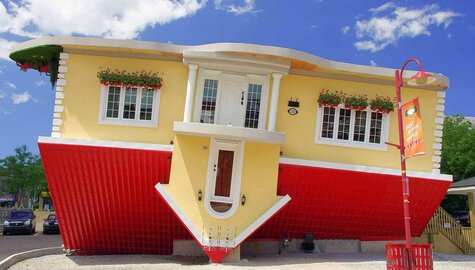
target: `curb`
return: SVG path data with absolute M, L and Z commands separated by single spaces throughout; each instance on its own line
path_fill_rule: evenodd
M 36 249 L 28 251 L 17 253 L 12 255 L 5 259 L 1 261 L 0 262 L 0 270 L 5 270 L 9 268 L 11 266 L 19 262 L 27 259 L 49 255 L 59 254 L 63 254 L 64 252 L 62 247 L 50 247 L 48 248 Z

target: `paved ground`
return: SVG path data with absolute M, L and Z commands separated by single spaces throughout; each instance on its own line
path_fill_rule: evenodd
M 26 235 L 22 234 L 14 235 L 2 235 L 0 232 L 0 261 L 16 253 L 30 250 L 35 249 L 49 247 L 60 247 L 62 244 L 61 236 L 56 234 L 57 235 L 44 235 L 42 232 L 42 224 L 43 220 L 37 220 L 36 233 L 32 235 Z
M 12 270 L 24 270 L 29 269 L 46 270 L 65 269 L 63 270 L 100 269 L 138 269 L 143 270 L 148 269 L 152 270 L 163 269 L 181 270 L 196 269 L 221 269 L 225 270 L 244 269 L 248 270 L 255 269 L 285 269 L 304 270 L 308 269 L 323 270 L 381 270 L 386 269 L 384 254 L 371 254 L 367 253 L 347 254 L 338 254 L 318 253 L 311 254 L 298 253 L 292 254 L 250 257 L 241 260 L 240 262 L 231 264 L 209 264 L 206 257 L 182 257 L 143 255 L 99 256 L 81 256 L 67 257 L 64 255 L 53 255 L 27 260 L 19 263 L 9 268 Z M 475 256 L 459 255 L 434 254 L 434 269 L 453 270 L 475 269 Z

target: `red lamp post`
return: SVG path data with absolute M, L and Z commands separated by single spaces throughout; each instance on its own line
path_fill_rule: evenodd
M 404 213 L 405 229 L 406 249 L 409 256 L 409 266 L 411 270 L 413 268 L 412 255 L 411 233 L 409 203 L 409 180 L 406 174 L 406 161 L 405 150 L 402 115 L 401 88 L 403 85 L 403 73 L 407 64 L 413 61 L 417 64 L 419 70 L 415 75 L 411 77 L 407 84 L 414 86 L 427 85 L 437 80 L 431 75 L 423 72 L 422 67 L 418 59 L 414 58 L 411 58 L 405 61 L 400 70 L 395 70 L 396 93 L 397 103 L 398 128 L 399 134 L 399 145 L 394 145 L 400 150 L 401 168 L 401 174 L 403 198 Z

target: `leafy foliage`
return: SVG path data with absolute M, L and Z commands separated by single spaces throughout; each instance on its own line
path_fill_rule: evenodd
M 97 77 L 101 83 L 107 86 L 110 85 L 114 86 L 139 87 L 144 87 L 148 88 L 157 89 L 161 88 L 162 84 L 162 79 L 157 72 L 155 73 L 143 71 L 139 73 L 137 72 L 128 73 L 124 70 L 120 72 L 117 68 L 113 71 L 107 69 L 98 72 Z
M 335 107 L 342 103 L 345 97 L 344 93 L 340 91 L 332 92 L 327 89 L 323 89 L 325 90 L 322 90 L 319 96 L 318 101 L 319 104 L 325 106 Z
M 38 155 L 33 155 L 24 144 L 14 150 L 15 154 L 0 160 L 0 175 L 3 179 L 6 192 L 17 194 L 17 203 L 18 201 L 21 207 L 27 198 L 28 200 L 28 195 L 33 196 L 44 190 L 47 190 L 47 186 L 42 164 L 41 160 Z
M 444 121 L 443 136 L 442 150 L 441 173 L 454 175 L 454 182 L 460 181 L 475 176 L 475 129 L 472 128 L 470 122 L 469 122 L 463 118 L 465 117 L 458 115 L 446 117 Z M 467 197 L 459 195 L 447 195 L 440 205 L 450 213 L 456 210 L 468 210 Z
M 365 110 L 369 103 L 368 102 L 368 97 L 365 95 L 351 95 L 353 96 L 348 96 L 344 98 L 344 103 L 346 107 L 357 110 Z
M 390 97 L 386 97 L 376 96 L 375 98 L 371 99 L 369 103 L 370 105 L 371 110 L 387 113 L 394 111 L 395 107 L 395 105 L 393 101 L 392 101 Z

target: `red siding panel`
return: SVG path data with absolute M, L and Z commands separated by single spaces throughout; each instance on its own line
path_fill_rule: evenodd
M 350 239 L 371 240 L 404 239 L 404 226 L 401 177 L 389 175 L 301 166 L 280 164 L 278 187 L 278 195 L 289 194 L 292 199 L 287 206 L 255 234 L 253 238 L 279 238 L 287 235 L 292 238 L 302 238 L 305 233 L 313 233 L 317 239 Z M 420 236 L 438 205 L 443 198 L 451 182 L 418 178 L 410 178 L 410 196 L 411 226 L 413 236 Z
M 172 239 L 187 239 L 191 237 L 162 199 L 157 195 L 154 187 L 157 182 L 168 183 L 172 152 L 71 145 L 40 143 L 39 146 L 48 183 L 59 220 L 64 244 L 66 249 L 74 249 L 78 253 L 86 254 L 135 253 L 172 254 Z

